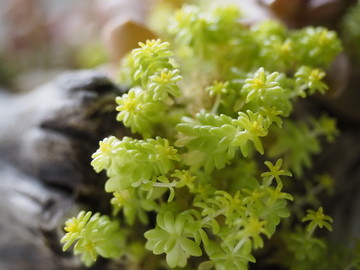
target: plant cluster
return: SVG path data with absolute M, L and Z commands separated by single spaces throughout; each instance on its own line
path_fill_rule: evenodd
M 341 45 L 336 33 L 321 27 L 309 27 L 298 30 L 288 30 L 280 23 L 273 21 L 260 22 L 249 27 L 242 25 L 240 11 L 234 7 L 219 7 L 203 11 L 200 7 L 186 5 L 173 16 L 162 36 L 169 41 L 149 40 L 136 49 L 123 61 L 119 75 L 120 80 L 130 86 L 130 90 L 116 99 L 119 120 L 134 133 L 134 137 L 117 138 L 112 135 L 101 141 L 99 148 L 93 155 L 92 165 L 96 172 L 106 171 L 105 191 L 112 194 L 113 220 L 104 215 L 81 212 L 77 217 L 67 221 L 63 239 L 65 251 L 75 242 L 74 250 L 88 266 L 95 262 L 98 255 L 108 258 L 120 258 L 137 263 L 137 267 L 154 253 L 157 259 L 146 265 L 146 269 L 155 269 L 183 267 L 187 269 L 248 269 L 249 263 L 256 263 L 256 252 L 276 235 L 286 235 L 283 248 L 295 255 L 289 264 L 292 269 L 302 269 L 319 258 L 325 248 L 323 241 L 314 234 L 317 227 L 331 230 L 331 218 L 323 213 L 323 208 L 309 211 L 302 221 L 308 223 L 305 229 L 299 228 L 294 232 L 280 222 L 291 216 L 290 202 L 295 198 L 285 190 L 293 173 L 300 179 L 305 169 L 311 166 L 311 157 L 320 151 L 320 138 L 332 141 L 337 134 L 336 121 L 326 116 L 302 122 L 289 117 L 297 100 L 317 93 L 322 94 L 328 89 L 325 70 L 341 50 Z M 134 253 L 131 246 L 139 242 Z

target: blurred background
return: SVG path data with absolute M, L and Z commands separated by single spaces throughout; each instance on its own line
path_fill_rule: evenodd
M 63 70 L 74 69 L 93 68 L 110 61 L 117 62 L 120 58 L 114 50 L 122 50 L 121 46 L 136 47 L 138 41 L 143 41 L 150 35 L 142 32 L 141 26 L 147 27 L 150 11 L 163 2 L 174 7 L 180 6 L 183 2 L 192 2 L 190 1 L 132 0 L 64 0 L 60 1 L 54 0 L 1 0 L 0 5 L 0 86 L 6 86 L 13 91 L 24 91 L 32 89 L 36 86 L 51 79 Z M 241 4 L 248 14 L 254 17 L 267 17 L 262 9 L 258 8 L 255 0 L 244 0 L 242 1 L 226 1 Z M 130 21 L 140 26 L 131 28 L 131 38 L 127 32 L 117 28 L 126 21 Z M 115 39 L 110 37 L 111 33 L 115 35 Z M 250 8 L 251 12 L 247 12 Z
M 132 43 L 129 34 L 116 29 L 120 24 L 127 20 L 146 27 L 152 10 L 165 5 L 176 7 L 185 2 L 205 2 L 200 0 L 187 1 L 183 0 L 166 1 L 162 0 L 62 0 L 1 0 L 0 5 L 0 86 L 8 86 L 13 91 L 21 91 L 32 88 L 49 79 L 62 70 L 69 69 L 92 68 L 109 61 L 118 61 L 119 56 L 114 51 L 114 47 L 121 51 L 121 44 Z M 240 5 L 247 17 L 257 20 L 273 17 L 283 20 L 291 27 L 298 27 L 310 24 L 318 24 L 337 27 L 341 17 L 349 7 L 357 1 L 351 0 L 295 0 L 291 1 L 281 0 L 225 0 L 222 4 L 229 2 Z M 141 37 L 137 32 L 142 31 L 133 27 L 132 36 Z M 114 37 L 109 37 L 109 32 L 116 36 L 114 42 Z M 135 47 L 137 43 L 133 42 L 130 46 Z M 144 33 L 144 37 L 150 36 Z
M 60 1 L 54 0 L 1 0 L 0 5 L 0 85 L 9 87 L 16 92 L 32 88 L 40 83 L 50 79 L 61 70 L 69 69 L 92 68 L 106 62 L 110 56 L 105 50 L 103 34 L 104 27 L 114 18 L 125 20 L 129 19 L 139 23 L 144 23 L 148 12 L 154 1 L 148 0 L 136 0 L 132 1 L 122 0 L 64 0 Z

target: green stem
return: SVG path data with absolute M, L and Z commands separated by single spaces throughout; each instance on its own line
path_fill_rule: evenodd
M 307 231 L 306 238 L 309 239 L 311 238 L 316 228 L 315 226 L 313 229 Z
M 243 245 L 245 244 L 248 239 L 247 237 L 246 237 L 242 239 L 238 242 L 233 251 L 234 254 L 238 252 Z
M 346 266 L 345 266 L 343 270 L 350 270 L 354 268 L 360 261 L 360 259 L 358 259 L 351 262 L 351 263 Z
M 172 181 L 174 182 L 166 183 L 161 183 L 157 182 L 152 185 L 155 187 L 167 187 L 165 188 L 175 187 L 177 183 L 177 181 Z
M 219 94 L 217 94 L 215 98 L 215 99 L 214 103 L 210 112 L 213 114 L 217 114 L 216 113 L 220 104 L 221 99 L 221 95 Z
M 227 209 L 223 208 L 221 209 L 220 209 L 212 214 L 203 218 L 200 223 L 201 225 L 202 226 L 206 224 L 211 220 L 214 219 L 219 216 L 226 212 Z

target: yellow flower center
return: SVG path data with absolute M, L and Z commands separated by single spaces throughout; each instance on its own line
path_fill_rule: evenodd
M 126 100 L 128 101 L 124 102 L 122 111 L 123 110 L 124 111 L 130 112 L 134 112 L 136 109 L 136 102 L 133 100 Z
M 311 71 L 310 77 L 314 79 L 313 80 L 319 81 L 321 80 L 323 76 L 323 71 L 322 73 L 319 69 L 315 69 Z
M 286 43 L 283 43 L 280 49 L 283 54 L 286 54 L 290 52 L 290 46 L 289 42 L 284 42 Z
M 129 200 L 130 197 L 130 194 L 128 190 L 122 190 L 119 192 L 115 192 L 114 195 L 116 202 L 120 208 L 122 206 Z
M 264 88 L 265 84 L 266 83 L 262 80 L 255 78 L 253 81 L 253 85 L 256 89 L 260 89 Z
M 256 121 L 252 122 L 252 124 L 251 133 L 256 135 L 258 136 L 263 134 L 264 132 L 264 130 L 260 123 L 257 121 Z
M 76 218 L 72 218 L 72 222 L 70 222 L 67 224 L 66 224 L 67 226 L 63 229 L 69 233 L 74 233 L 78 231 L 78 222 Z

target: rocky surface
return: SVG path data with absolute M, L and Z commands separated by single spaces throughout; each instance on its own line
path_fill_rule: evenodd
M 60 238 L 63 234 L 62 229 L 65 220 L 77 213 L 79 207 L 90 208 L 96 211 L 104 211 L 107 200 L 100 200 L 103 182 L 100 176 L 95 174 L 90 165 L 90 156 L 97 149 L 99 140 L 111 134 L 123 135 L 124 131 L 120 124 L 115 121 L 115 108 L 114 97 L 124 91 L 113 84 L 103 75 L 95 71 L 79 71 L 65 73 L 56 80 L 30 92 L 20 95 L 10 95 L 3 92 L 0 97 L 0 199 L 0 270 L 55 269 L 69 270 L 82 268 L 77 258 L 61 251 Z M 95 269 L 109 269 L 100 262 Z

